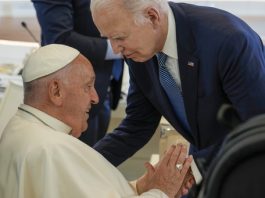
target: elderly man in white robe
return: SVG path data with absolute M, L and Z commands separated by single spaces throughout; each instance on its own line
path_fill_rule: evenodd
M 39 48 L 29 57 L 26 63 L 22 74 L 24 85 L 24 104 L 20 105 L 16 114 L 7 125 L 0 140 L 0 198 L 71 198 L 75 197 L 82 198 L 96 198 L 143 197 L 172 198 L 179 194 L 183 194 L 188 187 L 182 184 L 192 161 L 191 157 L 186 157 L 187 148 L 181 145 L 173 146 L 168 150 L 164 157 L 156 166 L 146 163 L 147 172 L 140 178 L 134 182 L 128 182 L 117 169 L 113 166 L 100 154 L 77 139 L 87 127 L 87 121 L 91 107 L 99 101 L 98 96 L 94 87 L 95 75 L 91 63 L 77 50 L 63 45 L 54 44 Z M 176 164 L 183 164 L 182 169 L 176 168 Z

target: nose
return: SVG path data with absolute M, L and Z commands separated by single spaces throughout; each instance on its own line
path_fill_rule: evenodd
M 94 87 L 91 93 L 91 104 L 98 104 L 99 102 L 99 98 L 97 92 L 95 88 Z
M 122 53 L 124 48 L 118 40 L 112 39 L 110 40 L 112 48 L 115 54 L 117 54 Z

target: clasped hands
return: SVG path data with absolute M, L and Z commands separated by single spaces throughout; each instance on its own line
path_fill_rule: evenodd
M 192 156 L 187 156 L 187 147 L 183 145 L 180 144 L 176 145 L 172 145 L 167 151 L 161 160 L 154 166 L 147 162 L 145 163 L 145 167 L 147 171 L 143 176 L 138 179 L 136 184 L 138 195 L 151 189 L 159 189 L 165 193 L 170 198 L 178 198 L 188 193 L 188 191 L 194 183 L 194 179 L 191 173 L 190 168 L 192 160 Z

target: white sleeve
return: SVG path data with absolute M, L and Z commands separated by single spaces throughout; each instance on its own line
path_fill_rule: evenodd
M 141 194 L 142 195 L 135 196 L 135 198 L 137 197 L 142 198 L 150 198 L 148 197 L 152 198 L 150 197 L 155 198 L 168 198 L 168 197 L 165 193 L 158 189 L 154 189 L 150 190 L 146 192 Z M 138 194 L 136 184 L 137 180 L 132 180 L 134 181 L 130 181 L 129 183 L 131 187 L 132 187 L 136 194 Z
M 141 194 L 139 197 L 144 198 L 168 198 L 168 197 L 165 193 L 158 189 L 152 189 L 146 192 Z
M 73 148 L 78 145 L 67 145 L 72 142 L 67 142 L 65 146 L 61 145 L 50 145 L 36 149 L 30 152 L 23 163 L 23 170 L 20 175 L 20 188 L 24 198 L 30 197 L 47 198 L 70 198 L 74 197 L 83 198 L 92 198 L 96 197 L 109 198 L 169 198 L 166 194 L 157 189 L 153 189 L 140 195 L 138 195 L 132 191 L 131 187 L 124 178 L 119 176 L 120 172 L 114 173 L 116 168 L 112 166 L 105 160 L 99 160 L 103 157 L 95 153 L 95 150 L 86 148 L 77 149 Z
M 21 186 L 22 192 L 24 189 L 24 197 L 53 198 L 69 198 L 76 197 L 83 198 L 88 197 L 89 188 L 87 188 L 90 184 L 87 183 L 85 184 L 80 176 L 78 168 L 81 168 L 78 166 L 72 166 L 71 157 L 66 157 L 67 153 L 60 156 L 63 152 L 51 150 L 47 148 L 42 148 L 44 149 L 32 151 L 27 157 L 24 164 L 24 168 L 23 175 L 19 178 L 24 180 L 23 182 L 23 186 Z M 84 177 L 89 177 L 89 167 L 88 170 Z

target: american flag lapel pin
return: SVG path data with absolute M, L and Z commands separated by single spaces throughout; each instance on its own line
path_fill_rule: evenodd
M 194 62 L 190 61 L 188 61 L 187 65 L 191 67 L 194 67 L 195 63 L 194 65 Z

